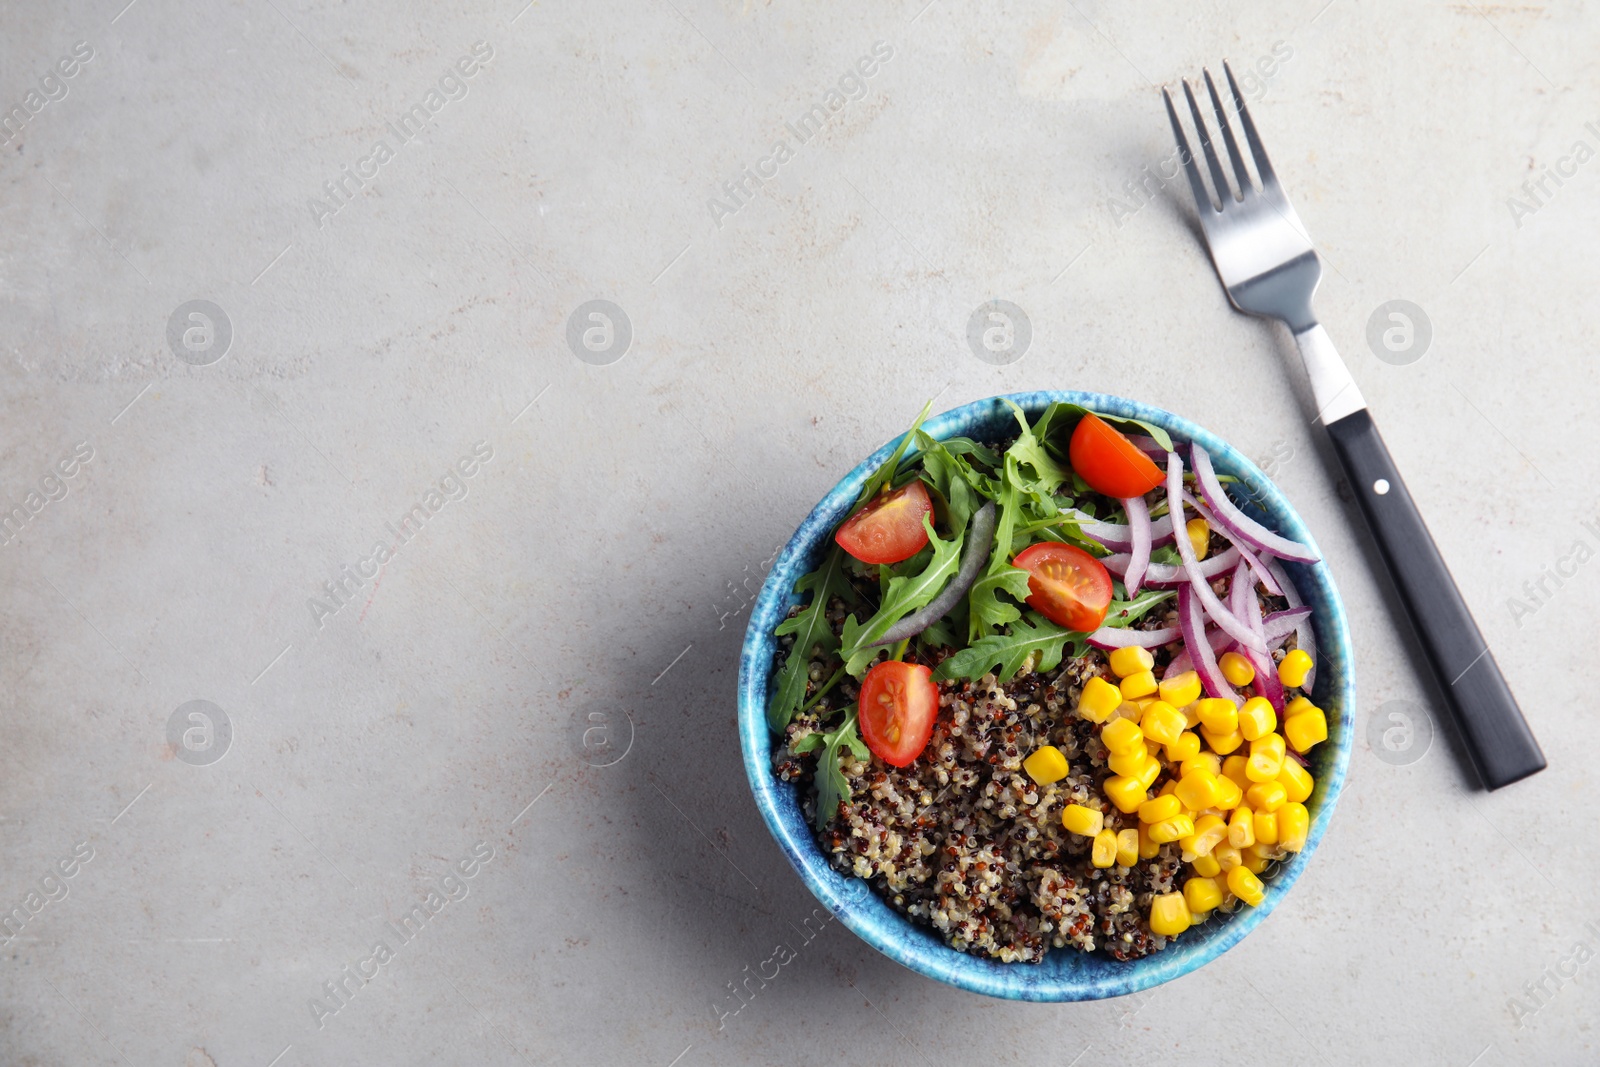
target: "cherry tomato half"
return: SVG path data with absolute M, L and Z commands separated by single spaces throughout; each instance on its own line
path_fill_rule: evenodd
M 1094 414 L 1084 414 L 1075 429 L 1070 442 L 1069 455 L 1071 466 L 1096 492 L 1120 499 L 1145 495 L 1164 481 L 1164 472 L 1124 434 Z
M 1030 595 L 1025 602 L 1052 621 L 1074 631 L 1089 632 L 1099 628 L 1105 618 L 1113 594 L 1112 581 L 1105 567 L 1090 554 L 1077 547 L 1051 542 L 1041 542 L 1028 547 L 1014 558 L 1014 565 L 1028 571 Z
M 900 562 L 916 554 L 929 540 L 922 519 L 932 513 L 932 502 L 922 482 L 916 479 L 899 489 L 880 494 L 865 504 L 842 524 L 835 535 L 836 542 L 855 558 L 867 564 L 890 564 Z
M 859 725 L 862 738 L 873 753 L 894 767 L 909 766 L 925 748 L 931 735 L 939 707 L 939 692 L 928 667 L 899 661 L 885 661 L 874 666 L 863 679 L 859 696 Z

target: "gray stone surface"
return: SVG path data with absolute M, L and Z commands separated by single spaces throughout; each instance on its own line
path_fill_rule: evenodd
M 0 146 L 0 492 L 40 508 L 0 550 L 0 908 L 40 906 L 0 951 L 0 1062 L 42 1064 L 871 1063 L 1386 1062 L 1405 1055 L 1447 1065 L 1594 1061 L 1600 940 L 1594 742 L 1596 545 L 1595 239 L 1600 141 L 1599 24 L 1577 5 L 1367 4 L 1062 5 L 650 3 L 423 4 L 73 2 L 4 6 L 0 106 L 23 105 L 21 131 Z M 1151 178 L 1173 150 L 1155 86 L 1224 58 L 1261 70 L 1255 110 L 1285 181 L 1330 266 L 1319 304 L 1552 760 L 1546 774 L 1492 796 L 1475 791 L 1444 728 L 1421 760 L 1394 766 L 1359 740 L 1338 818 L 1300 887 L 1257 933 L 1213 965 L 1146 996 L 1050 1008 L 993 1002 L 921 979 L 830 925 L 742 1012 L 717 1022 L 717 1006 L 814 908 L 751 806 L 732 726 L 735 663 L 749 591 L 811 502 L 920 407 L 1045 386 L 1089 388 L 1148 399 L 1203 423 L 1271 466 L 1328 551 L 1352 617 L 1363 716 L 1397 700 L 1435 707 L 1331 470 L 1285 338 L 1230 312 L 1193 233 L 1186 189 Z M 1032 340 L 1020 361 L 994 366 L 968 349 L 969 317 L 992 298 L 1025 310 Z M 1380 358 L 1365 342 L 1373 311 L 1398 298 L 1424 309 L 1433 337 L 1419 360 Z M 597 298 L 622 308 L 633 334 L 623 353 L 569 350 L 568 317 Z M 882 40 L 893 52 L 823 129 L 803 142 L 786 130 Z M 316 613 L 307 604 L 378 545 L 393 558 Z M 334 1014 L 309 1007 L 349 967 L 373 974 Z M 433 887 L 446 902 L 406 941 L 390 931 Z M 441 506 L 409 540 L 391 530 L 433 486 Z M 228 348 L 185 308 L 209 300 L 232 326 Z M 612 750 L 583 752 L 590 714 L 611 718 Z M 735 202 L 719 187 L 758 165 L 773 175 Z M 421 102 L 428 122 L 414 138 L 390 127 Z

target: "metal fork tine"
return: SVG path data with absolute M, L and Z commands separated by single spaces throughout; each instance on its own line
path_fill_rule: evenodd
M 1274 172 L 1230 67 L 1224 61 L 1224 69 L 1240 119 L 1242 128 L 1264 191 L 1277 188 L 1277 180 Z
M 1225 209 L 1228 201 L 1234 198 L 1227 182 L 1226 177 L 1213 146 L 1210 132 L 1205 122 L 1192 89 L 1186 79 L 1183 83 L 1185 93 L 1215 186 L 1219 204 Z
M 1220 127 L 1225 145 L 1236 175 L 1241 199 L 1247 197 L 1253 189 L 1253 185 L 1223 105 L 1212 77 L 1207 69 L 1202 72 Z
M 1162 93 L 1174 134 L 1202 224 L 1207 223 L 1216 209 L 1204 185 L 1198 166 L 1195 153 L 1181 124 L 1170 93 L 1163 87 Z

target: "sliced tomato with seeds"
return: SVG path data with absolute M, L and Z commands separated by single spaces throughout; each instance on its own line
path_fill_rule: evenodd
M 1080 420 L 1070 440 L 1069 459 L 1072 468 L 1094 491 L 1119 499 L 1145 495 L 1163 482 L 1164 472 L 1124 434 L 1094 414 L 1086 413 Z
M 875 665 L 863 679 L 859 695 L 859 725 L 862 738 L 872 752 L 887 763 L 897 767 L 909 766 L 927 745 L 936 719 L 939 705 L 939 691 L 927 666 L 897 661 L 887 661 Z
M 1100 627 L 1107 613 L 1113 594 L 1111 577 L 1104 566 L 1087 552 L 1077 547 L 1053 542 L 1041 542 L 1028 547 L 1013 559 L 1014 565 L 1029 572 L 1030 595 L 1025 602 L 1052 621 L 1073 631 L 1090 632 Z
M 835 534 L 835 541 L 855 558 L 867 564 L 890 564 L 900 562 L 916 554 L 930 540 L 922 519 L 932 513 L 932 501 L 921 480 L 913 480 L 901 488 L 880 493 L 848 518 Z

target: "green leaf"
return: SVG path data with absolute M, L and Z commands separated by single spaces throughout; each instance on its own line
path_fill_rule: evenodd
M 796 581 L 795 591 L 802 594 L 811 592 L 811 600 L 802 611 L 780 623 L 775 632 L 778 637 L 794 634 L 794 641 L 788 657 L 775 680 L 773 696 L 768 709 L 769 728 L 780 733 L 798 712 L 805 698 L 813 647 L 820 645 L 824 654 L 836 650 L 839 641 L 826 620 L 827 604 L 832 595 L 853 597 L 843 567 L 843 550 L 835 546 L 830 549 L 821 567 Z
M 837 815 L 840 802 L 850 801 L 852 794 L 848 781 L 841 768 L 841 750 L 847 747 L 857 760 L 869 760 L 870 752 L 857 734 L 857 708 L 851 707 L 843 721 L 834 730 L 809 734 L 795 751 L 801 753 L 813 751 L 820 745 L 822 750 L 816 772 L 817 798 L 815 825 L 819 832 Z
M 1021 408 L 1007 400 L 1016 417 L 1020 428 L 1018 439 L 1005 452 L 1005 477 L 1015 482 L 1022 491 L 1050 500 L 1053 506 L 1053 494 L 1069 477 L 1067 473 L 1047 451 L 1042 440 L 1036 437 Z M 1025 474 L 1025 470 L 1032 471 L 1031 475 Z
M 932 401 L 929 400 L 914 421 L 910 429 L 900 440 L 894 451 L 864 484 L 861 492 L 851 510 L 852 514 L 886 487 L 893 481 L 905 452 L 918 435 L 921 425 L 931 411 Z
M 1001 591 L 1007 593 L 1020 604 L 1029 594 L 1028 572 L 1007 563 L 996 571 L 981 576 L 973 585 L 968 595 L 969 605 L 969 634 L 979 637 L 993 632 L 996 628 L 1008 625 L 1021 617 L 1021 609 L 1014 604 L 997 596 Z
M 1126 627 L 1159 605 L 1173 598 L 1177 595 L 1175 590 L 1146 590 L 1130 601 L 1113 600 L 1109 605 L 1103 626 L 1113 628 Z
M 927 516 L 923 520 L 932 554 L 925 568 L 918 574 L 891 578 L 877 612 L 864 623 L 858 623 L 853 613 L 845 619 L 842 636 L 842 653 L 848 672 L 859 679 L 880 650 L 875 645 L 899 619 L 931 602 L 959 567 L 960 548 L 965 535 L 965 530 L 948 540 L 940 540 Z
M 1169 544 L 1152 549 L 1149 562 L 1175 566 L 1181 563 L 1181 555 L 1175 545 Z
M 1149 435 L 1165 450 L 1172 451 L 1173 445 L 1170 436 L 1163 428 L 1145 421 L 1096 412 L 1078 405 L 1061 402 L 1057 402 L 1050 405 L 1035 423 L 1035 431 L 1038 436 L 1049 441 L 1058 454 L 1066 455 L 1066 445 L 1077 423 L 1085 413 L 1091 413 L 1125 432 L 1137 432 Z
M 1021 668 L 1030 655 L 1034 656 L 1033 670 L 1050 671 L 1060 663 L 1070 642 L 1072 656 L 1082 655 L 1086 649 L 1084 635 L 1057 625 L 1030 610 L 1012 625 L 1009 632 L 985 637 L 944 660 L 934 672 L 934 680 L 977 679 L 993 670 L 1001 682 L 1009 681 Z

